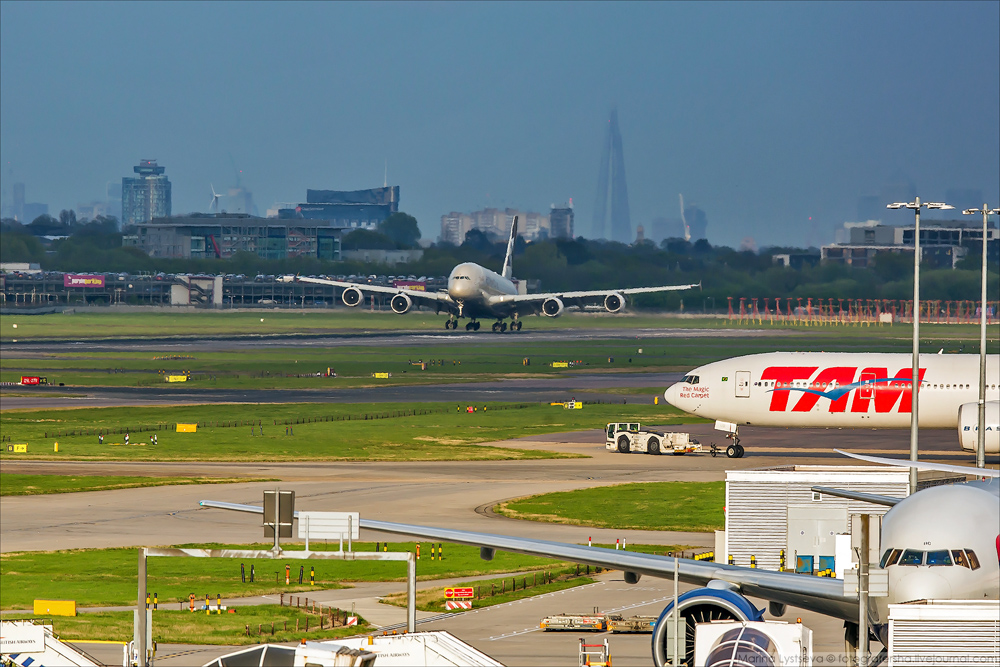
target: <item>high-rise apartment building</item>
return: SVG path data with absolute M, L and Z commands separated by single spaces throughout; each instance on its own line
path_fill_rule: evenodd
M 574 238 L 574 212 L 572 206 L 572 201 L 568 205 L 559 207 L 552 205 L 550 212 L 549 218 L 550 238 Z
M 156 160 L 142 160 L 133 169 L 137 176 L 132 178 L 122 178 L 122 225 L 132 225 L 150 221 L 154 218 L 170 217 L 171 213 L 171 185 L 164 173 L 165 168 L 157 165 Z

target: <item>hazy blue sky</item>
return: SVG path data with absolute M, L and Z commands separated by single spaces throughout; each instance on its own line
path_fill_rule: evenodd
M 708 212 L 710 242 L 736 245 L 749 236 L 762 245 L 830 241 L 835 224 L 856 218 L 858 195 L 876 194 L 887 181 L 905 174 L 924 199 L 942 198 L 947 188 L 980 188 L 991 205 L 1000 204 L 1000 3 L 596 3 L 183 3 L 4 2 L 0 3 L 0 151 L 4 202 L 14 181 L 26 182 L 28 200 L 48 203 L 52 212 L 103 197 L 107 181 L 120 181 L 141 158 L 156 158 L 172 180 L 174 213 L 208 209 L 211 190 L 235 185 L 231 153 L 262 212 L 276 201 L 303 201 L 306 188 L 354 189 L 381 186 L 386 159 L 391 183 L 401 186 L 401 208 L 417 217 L 425 237 L 437 238 L 441 214 L 497 205 L 541 211 L 573 197 L 578 232 L 589 232 L 603 137 L 610 107 L 619 110 L 633 227 L 659 216 L 676 217 L 678 192 Z M 885 219 L 909 222 L 912 214 L 894 211 Z

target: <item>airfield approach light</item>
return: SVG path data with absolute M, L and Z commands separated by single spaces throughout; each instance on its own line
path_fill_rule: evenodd
M 986 345 L 987 279 L 987 249 L 988 215 L 993 214 L 1000 214 L 1000 208 L 991 209 L 984 203 L 981 209 L 965 209 L 962 214 L 969 215 L 983 214 L 982 245 L 980 327 L 980 370 L 978 400 L 976 467 L 985 468 L 985 400 L 986 378 Z
M 953 209 L 953 206 L 940 202 L 922 202 L 917 196 L 913 202 L 897 202 L 886 205 L 888 209 L 898 209 L 905 208 L 914 210 L 915 214 L 914 245 L 914 270 L 913 325 L 911 391 L 911 418 L 910 461 L 918 461 L 918 410 L 920 381 L 919 366 L 919 330 L 920 308 L 919 278 L 920 250 L 920 212 L 922 208 L 941 210 Z M 909 480 L 910 494 L 915 493 L 917 489 L 917 468 L 910 468 Z

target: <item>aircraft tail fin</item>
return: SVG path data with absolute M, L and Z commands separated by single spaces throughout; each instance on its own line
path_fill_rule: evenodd
M 512 278 L 512 262 L 514 251 L 515 240 L 517 236 L 518 220 L 518 216 L 514 216 L 501 276 L 509 280 Z

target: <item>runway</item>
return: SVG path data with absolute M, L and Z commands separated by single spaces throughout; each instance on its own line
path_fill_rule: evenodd
M 484 330 L 479 332 L 453 331 L 358 331 L 205 337 L 122 338 L 86 340 L 53 338 L 43 341 L 4 341 L 0 350 L 6 358 L 31 358 L 50 353 L 56 348 L 63 352 L 98 352 L 149 351 L 153 352 L 226 351 L 249 349 L 302 347 L 307 348 L 423 346 L 479 344 L 514 346 L 528 342 L 548 342 L 672 338 L 724 338 L 795 337 L 807 333 L 793 330 L 666 328 L 633 328 L 627 327 L 585 328 L 577 327 L 533 329 L 527 326 L 522 331 L 497 334 Z
M 608 373 L 539 378 L 515 378 L 481 382 L 451 383 L 428 385 L 400 385 L 381 387 L 328 387 L 321 389 L 273 389 L 263 390 L 194 388 L 167 386 L 145 387 L 101 387 L 83 388 L 50 386 L 27 389 L 19 388 L 20 393 L 33 392 L 33 396 L 5 396 L 0 392 L 0 410 L 142 406 L 222 403 L 404 403 L 429 402 L 459 403 L 464 402 L 535 402 L 564 401 L 574 397 L 591 401 L 653 403 L 653 395 L 628 395 L 601 393 L 601 389 L 625 388 L 637 386 L 662 387 L 660 391 L 681 378 L 682 373 Z

